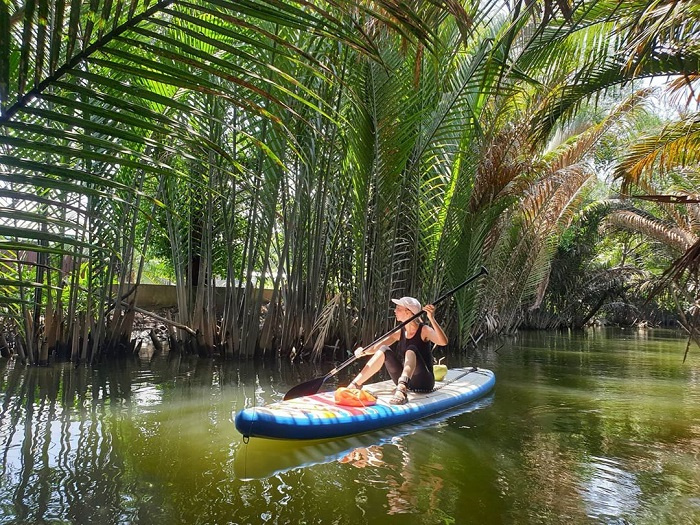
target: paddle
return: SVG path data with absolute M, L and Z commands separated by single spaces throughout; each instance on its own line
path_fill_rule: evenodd
M 294 387 L 287 392 L 283 399 L 288 400 L 314 394 L 318 391 L 327 380 L 341 370 L 353 363 L 358 357 L 354 355 L 333 369 L 325 375 L 300 384 Z M 436 305 L 479 277 L 488 273 L 487 269 L 482 266 L 479 272 L 435 300 L 431 304 Z M 395 332 L 421 315 L 424 311 L 422 310 L 415 314 L 375 340 L 364 348 L 371 347 L 389 335 Z

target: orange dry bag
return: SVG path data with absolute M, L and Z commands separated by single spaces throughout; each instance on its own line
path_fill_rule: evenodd
M 348 406 L 357 406 L 355 407 L 370 406 L 376 404 L 376 397 L 364 390 L 344 387 L 340 387 L 335 392 L 335 403 L 339 405 Z

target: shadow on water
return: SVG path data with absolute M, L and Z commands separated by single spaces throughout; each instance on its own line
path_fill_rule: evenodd
M 676 332 L 651 330 L 646 333 L 601 331 L 578 333 L 526 333 L 448 358 L 450 367 L 474 365 L 492 369 L 498 378 L 492 395 L 453 413 L 387 431 L 320 443 L 251 442 L 246 446 L 232 424 L 235 411 L 278 401 L 295 384 L 327 373 L 330 363 L 296 365 L 280 362 L 226 362 L 167 355 L 151 361 L 122 361 L 90 369 L 66 364 L 45 368 L 25 368 L 12 361 L 0 360 L 0 524 L 51 523 L 383 523 L 566 523 L 700 523 L 700 361 L 696 351 L 682 364 L 685 340 Z M 355 369 L 351 367 L 324 385 L 328 390 L 345 383 Z

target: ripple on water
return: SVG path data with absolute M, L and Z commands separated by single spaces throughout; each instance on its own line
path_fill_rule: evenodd
M 625 515 L 634 514 L 639 508 L 641 504 L 640 497 L 642 492 L 639 486 L 636 475 L 625 470 L 620 462 L 612 458 L 591 456 L 587 471 L 582 482 L 582 497 L 585 503 L 587 515 L 594 518 L 613 517 L 617 518 Z

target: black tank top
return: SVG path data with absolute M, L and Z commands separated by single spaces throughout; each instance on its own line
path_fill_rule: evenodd
M 409 389 L 419 391 L 431 391 L 434 387 L 435 381 L 433 371 L 433 359 L 430 341 L 424 341 L 421 336 L 424 323 L 421 323 L 415 334 L 410 338 L 406 337 L 405 329 L 401 329 L 401 335 L 399 343 L 399 350 L 401 354 L 401 361 L 407 349 L 412 347 L 417 355 L 416 369 L 409 383 Z
M 426 325 L 421 323 L 415 333 L 410 339 L 406 337 L 405 329 L 401 329 L 401 336 L 399 344 L 399 349 L 402 354 L 410 347 L 414 348 L 418 356 L 417 366 L 424 368 L 432 376 L 433 371 L 432 368 L 433 361 L 430 341 L 424 341 L 421 336 L 423 327 Z
M 420 323 L 418 328 L 415 333 L 411 338 L 407 338 L 406 335 L 405 326 L 401 331 L 400 343 L 399 348 L 404 352 L 408 347 L 413 346 L 422 357 L 425 353 L 430 351 L 430 346 L 429 342 L 424 341 L 421 336 L 424 323 Z

